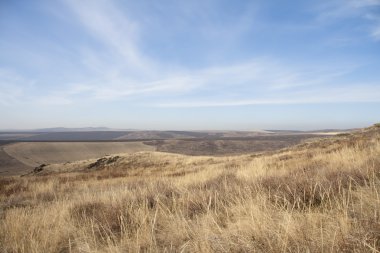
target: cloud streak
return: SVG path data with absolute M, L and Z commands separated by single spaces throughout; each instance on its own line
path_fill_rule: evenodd
M 30 86 L 33 82 L 26 80 L 17 74 L 7 69 L 1 69 L 0 67 L 0 104 L 4 106 L 9 106 L 13 104 L 18 103 L 24 97 L 26 92 L 25 85 Z
M 138 41 L 138 24 L 130 20 L 122 13 L 117 8 L 112 1 L 83 1 L 67 0 L 65 1 L 84 27 L 95 37 L 106 45 L 114 55 L 120 55 L 123 59 L 127 67 L 136 70 L 147 72 L 150 63 L 140 52 L 136 45 Z
M 298 68 L 290 66 L 285 66 L 272 59 L 258 59 L 243 63 L 221 66 L 215 66 L 202 69 L 168 73 L 166 78 L 158 79 L 154 79 L 146 82 L 138 80 L 126 80 L 122 78 L 108 79 L 108 82 L 112 85 L 101 85 L 101 83 L 85 84 L 75 84 L 66 89 L 51 95 L 56 98 L 58 93 L 61 94 L 62 101 L 68 101 L 79 95 L 86 95 L 89 99 L 100 100 L 115 100 L 138 96 L 144 96 L 163 97 L 167 99 L 174 99 L 179 96 L 186 96 L 193 93 L 210 94 L 217 96 L 221 96 L 228 97 L 230 92 L 239 91 L 234 96 L 241 100 L 248 94 L 256 94 L 256 96 L 264 96 L 269 93 L 276 94 L 282 94 L 297 89 L 307 89 L 324 86 L 332 85 L 335 79 L 350 72 L 354 67 L 350 65 L 340 67 L 335 69 L 315 68 Z M 283 101 L 288 104 L 287 100 L 265 100 L 265 103 Z
M 337 19 L 355 18 L 359 18 L 367 21 L 371 25 L 367 25 L 368 35 L 375 40 L 379 40 L 380 22 L 380 17 L 376 9 L 380 7 L 380 0 L 332 0 L 334 1 L 322 2 L 318 7 L 319 10 L 317 19 L 319 23 L 331 23 Z
M 341 81 L 357 69 L 359 65 L 345 64 L 338 67 L 333 63 L 322 66 L 318 64 L 298 64 L 278 57 L 243 57 L 239 60 L 231 61 L 227 64 L 211 64 L 201 67 L 186 67 L 179 64 L 174 68 L 167 62 L 151 57 L 140 48 L 141 34 L 141 25 L 137 20 L 133 20 L 120 10 L 119 1 L 88 1 L 62 0 L 80 24 L 82 31 L 94 38 L 100 47 L 83 44 L 78 45 L 78 60 L 85 71 L 81 68 L 76 75 L 80 77 L 67 82 L 58 82 L 41 95 L 25 100 L 36 101 L 41 104 L 64 105 L 79 103 L 83 100 L 90 101 L 113 101 L 133 99 L 139 103 L 147 106 L 170 107 L 232 106 L 243 105 L 270 104 L 349 102 L 355 101 L 360 102 L 380 101 L 378 96 L 379 84 L 371 85 L 367 82 L 356 84 L 349 81 L 345 83 Z M 349 0 L 345 6 L 341 0 L 324 5 L 319 12 L 320 21 L 353 15 L 357 15 L 378 21 L 369 9 L 380 4 L 378 0 Z M 224 34 L 219 23 L 216 37 L 239 37 L 249 31 L 252 24 L 253 7 L 238 22 L 237 27 L 229 30 L 237 32 Z M 0 94 L 4 104 L 10 104 L 27 95 L 16 85 L 4 81 L 0 84 L 3 91 Z M 373 38 L 380 39 L 380 25 L 372 33 Z M 202 32 L 213 31 L 211 22 Z M 230 43 L 234 44 L 238 39 L 231 38 Z M 361 93 L 362 86 L 369 86 Z M 328 95 L 331 91 L 335 92 L 333 96 Z M 346 90 L 340 87 L 351 87 Z
M 75 103 L 84 99 L 91 101 L 103 101 L 126 100 L 136 98 L 146 104 L 162 106 L 158 100 L 174 101 L 178 96 L 185 100 L 191 97 L 195 102 L 184 103 L 191 106 L 196 103 L 200 106 L 208 104 L 197 100 L 196 95 L 217 98 L 223 105 L 292 103 L 300 99 L 288 99 L 286 93 L 297 89 L 301 91 L 317 87 L 333 86 L 337 79 L 350 73 L 355 67 L 350 65 L 339 67 L 299 66 L 274 58 L 255 58 L 223 65 L 208 66 L 201 68 L 189 68 L 178 66 L 174 69 L 165 62 L 158 62 L 144 53 L 139 47 L 140 35 L 140 25 L 136 20 L 132 20 L 121 11 L 117 2 L 109 1 L 85 1 L 63 0 L 78 21 L 84 31 L 97 40 L 103 47 L 99 48 L 87 47 L 80 44 L 78 57 L 87 70 L 80 80 L 74 80 L 70 83 L 61 85 L 36 99 L 30 99 L 41 103 L 55 105 L 66 105 Z M 339 15 L 357 9 L 377 4 L 377 1 L 349 1 L 349 7 L 335 10 Z M 237 23 L 243 23 L 241 30 L 237 30 L 239 34 L 250 29 L 246 27 L 252 22 L 250 16 L 252 9 Z M 240 102 L 228 101 L 232 97 Z M 254 96 L 256 99 L 248 99 L 247 95 Z M 274 99 L 267 95 L 281 96 Z M 184 106 L 174 102 L 170 105 Z M 12 99 L 3 99 L 11 104 Z M 206 30 L 212 30 L 211 23 Z M 17 97 L 19 93 L 12 96 Z
M 374 86 L 359 87 L 354 87 L 343 89 L 336 88 L 332 89 L 322 89 L 311 92 L 307 91 L 303 92 L 298 92 L 294 94 L 289 93 L 283 96 L 283 97 L 247 99 L 225 100 L 204 101 L 200 100 L 196 101 L 185 101 L 166 103 L 162 103 L 156 104 L 156 106 L 166 108 L 186 108 L 209 107 L 221 107 L 238 106 L 261 105 L 275 105 L 298 104 L 310 104 L 335 103 L 368 102 L 366 103 L 376 102 L 380 102 L 380 92 L 378 88 Z

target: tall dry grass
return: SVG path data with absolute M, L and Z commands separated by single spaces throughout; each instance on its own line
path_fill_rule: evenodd
M 380 137 L 378 128 L 371 128 L 358 133 L 305 144 L 271 154 L 216 158 L 210 157 L 191 157 L 159 153 L 143 153 L 108 158 L 91 163 L 66 172 L 43 173 L 39 175 L 16 178 L 3 178 L 0 182 L 0 252 L 7 252 L 380 252 Z

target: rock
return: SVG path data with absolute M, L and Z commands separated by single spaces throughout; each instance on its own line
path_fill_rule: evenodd
M 34 168 L 33 172 L 36 173 L 41 172 L 44 168 L 45 166 L 46 168 L 47 164 L 42 164 L 39 166 Z
M 119 161 L 120 156 L 115 156 L 113 157 L 107 158 L 105 157 L 98 159 L 96 162 L 89 164 L 87 168 L 90 169 L 95 169 L 104 168 L 106 166 L 116 162 L 118 159 Z

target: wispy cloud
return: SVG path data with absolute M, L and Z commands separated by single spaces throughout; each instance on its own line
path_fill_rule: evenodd
M 149 102 L 144 102 L 145 106 L 174 107 L 230 106 L 262 104 L 282 104 L 297 103 L 350 102 L 355 101 L 359 102 L 380 101 L 380 97 L 374 96 L 379 90 L 378 86 L 372 85 L 364 89 L 365 84 L 355 84 L 348 82 L 343 85 L 339 79 L 355 70 L 359 66 L 350 64 L 337 67 L 295 66 L 286 63 L 282 63 L 278 60 L 266 58 L 258 58 L 247 62 L 218 66 L 213 66 L 195 70 L 184 70 L 165 73 L 166 77 L 146 81 L 140 80 L 129 80 L 119 77 L 103 79 L 99 82 L 81 84 L 75 83 L 65 89 L 56 91 L 43 99 L 47 104 L 50 100 L 53 104 L 67 104 L 79 98 L 108 101 L 140 97 L 149 98 Z M 348 89 L 349 95 L 344 95 L 347 91 L 343 88 L 338 89 L 335 87 L 348 87 L 354 87 Z M 196 97 L 206 97 L 205 102 Z M 182 98 L 178 104 L 177 98 Z M 159 103 L 164 99 L 166 103 Z M 336 91 L 332 95 L 331 91 Z
M 51 97 L 57 97 L 58 92 L 67 101 L 81 94 L 90 99 L 111 100 L 120 99 L 137 96 L 160 96 L 168 99 L 172 99 L 177 96 L 185 96 L 192 93 L 213 94 L 228 96 L 225 92 L 230 93 L 239 92 L 234 96 L 240 96 L 244 97 L 248 94 L 279 93 L 296 88 L 304 87 L 308 88 L 332 84 L 335 79 L 348 73 L 353 70 L 356 66 L 348 65 L 333 69 L 329 68 L 303 67 L 302 68 L 279 62 L 278 60 L 259 58 L 245 62 L 219 66 L 213 66 L 195 70 L 184 70 L 165 73 L 165 77 L 154 79 L 148 81 L 138 80 L 129 80 L 122 77 L 105 77 L 100 81 L 87 84 L 71 84 L 67 89 L 54 92 Z
M 249 99 L 245 99 L 225 100 L 227 99 L 214 100 L 180 101 L 165 103 L 159 103 L 154 106 L 169 108 L 183 108 L 206 107 L 221 107 L 236 106 L 259 105 L 297 104 L 309 104 L 332 103 L 362 102 L 380 102 L 380 90 L 375 86 L 367 86 L 363 87 L 336 88 L 328 89 L 324 88 L 312 91 L 305 91 L 283 94 L 283 96 L 278 96 L 263 98 Z
M 372 37 L 376 40 L 380 40 L 380 24 L 378 27 L 373 30 L 371 36 L 372 34 Z
M 317 4 L 318 16 L 319 21 L 325 21 L 330 19 L 343 18 L 351 16 L 363 16 L 368 13 L 372 11 L 372 7 L 380 6 L 380 1 L 376 0 L 334 0 L 330 1 L 324 1 Z
M 339 79 L 348 75 L 358 67 L 350 63 L 337 67 L 333 63 L 322 66 L 318 64 L 299 64 L 275 57 L 239 57 L 245 60 L 231 61 L 227 64 L 209 65 L 201 67 L 171 66 L 161 59 L 154 59 L 140 48 L 141 34 L 141 24 L 121 11 L 118 1 L 62 0 L 77 20 L 82 31 L 92 36 L 101 47 L 83 44 L 77 45 L 78 59 L 81 67 L 73 80 L 54 83 L 51 88 L 39 95 L 26 100 L 45 104 L 58 105 L 69 105 L 83 100 L 98 101 L 108 101 L 126 99 L 141 98 L 141 104 L 152 106 L 174 107 L 224 106 L 259 104 L 313 103 L 334 101 L 341 102 L 354 101 L 356 96 L 356 101 L 378 101 L 378 86 L 370 86 L 363 92 L 358 88 L 350 88 L 347 96 L 344 89 L 336 90 L 337 86 L 351 86 L 351 83 L 341 83 Z M 380 4 L 378 0 L 352 0 L 346 1 L 336 0 L 321 7 L 319 19 L 324 20 L 350 15 L 359 15 L 369 19 L 378 20 L 369 8 Z M 204 36 L 216 37 L 226 44 L 235 44 L 235 39 L 251 29 L 253 6 L 225 32 L 220 24 L 213 28 L 212 22 L 203 29 Z M 2 103 L 12 103 L 26 94 L 9 80 L 0 82 Z M 374 38 L 380 38 L 380 28 L 371 33 Z M 332 97 L 325 94 L 335 90 Z
M 81 62 L 87 70 L 86 75 L 80 80 L 67 84 L 62 85 L 39 98 L 43 103 L 47 103 L 63 105 L 73 103 L 82 99 L 108 101 L 140 97 L 147 98 L 160 97 L 170 101 L 178 97 L 190 97 L 194 94 L 200 93 L 215 96 L 224 96 L 225 100 L 231 95 L 238 99 L 240 104 L 255 103 L 288 103 L 289 99 L 246 99 L 247 94 L 262 96 L 266 94 L 277 94 L 302 87 L 312 87 L 332 84 L 335 79 L 345 75 L 353 70 L 356 66 L 345 66 L 338 68 L 328 66 L 324 68 L 312 66 L 301 67 L 273 58 L 258 58 L 222 65 L 207 66 L 202 68 L 189 68 L 178 66 L 174 70 L 161 61 L 157 62 L 143 52 L 139 46 L 140 36 L 140 24 L 119 10 L 118 2 L 108 1 L 85 1 L 63 0 L 78 20 L 84 31 L 92 36 L 104 46 L 99 53 L 94 47 L 79 46 Z M 236 32 L 238 34 L 222 33 L 217 35 L 224 41 L 223 37 L 238 37 L 251 27 L 253 7 L 250 7 L 236 25 L 239 29 L 232 28 L 227 30 Z M 349 8 L 361 8 L 364 4 L 352 1 Z M 219 29 L 205 26 L 206 30 L 222 31 Z M 227 102 L 232 105 L 237 102 Z M 365 6 L 373 3 L 369 1 Z M 205 104 L 200 101 L 198 105 Z
M 319 23 L 330 23 L 338 19 L 351 18 L 360 18 L 367 21 L 371 24 L 367 28 L 369 36 L 377 40 L 379 39 L 380 21 L 380 17 L 377 10 L 380 6 L 380 0 L 335 0 L 331 1 L 323 2 L 317 6 L 318 12 L 317 19 Z
M 372 38 L 379 42 L 380 38 L 380 15 L 376 15 L 371 13 L 367 13 L 365 17 L 369 20 L 371 20 L 373 24 L 371 30 L 371 34 Z M 380 9 L 380 4 L 379 7 Z
M 104 43 L 110 54 L 111 52 L 116 59 L 122 59 L 125 68 L 134 71 L 142 71 L 145 75 L 149 73 L 152 63 L 142 54 L 137 46 L 139 37 L 139 28 L 137 23 L 129 19 L 121 12 L 119 10 L 113 1 L 91 1 L 87 0 L 83 1 L 65 0 L 69 7 L 73 11 L 80 22 L 86 29 L 91 34 L 99 41 Z
M 19 75 L 7 69 L 1 69 L 0 67 L 0 103 L 4 106 L 8 106 L 19 102 L 21 98 L 25 97 L 25 86 L 32 85 L 33 82 L 26 80 Z

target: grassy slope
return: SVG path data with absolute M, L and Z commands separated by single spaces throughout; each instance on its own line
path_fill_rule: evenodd
M 64 163 L 70 161 L 75 161 L 100 157 L 109 154 L 125 153 L 143 151 L 155 151 L 153 146 L 146 145 L 141 142 L 26 142 L 24 143 L 16 143 L 5 146 L 3 148 L 6 153 L 25 164 L 33 167 L 48 163 Z
M 0 145 L 0 176 L 9 176 L 25 174 L 33 168 L 22 163 L 16 159 L 10 156 L 2 149 L 5 147 Z
M 224 139 L 215 140 L 211 139 L 195 140 L 190 139 L 186 140 L 169 140 L 144 142 L 148 144 L 150 143 L 157 147 L 157 151 L 190 155 L 204 155 L 221 156 L 245 154 L 277 150 L 294 145 L 298 144 L 308 139 L 315 138 L 328 137 L 325 135 L 297 134 L 299 135 L 283 135 L 261 136 L 252 137 L 248 138 Z
M 37 175 L 19 178 L 4 178 L 0 183 L 0 252 L 123 252 L 127 251 L 180 252 L 331 252 L 378 252 L 380 248 L 380 127 L 373 127 L 357 133 L 304 144 L 271 154 L 228 157 L 190 157 L 181 155 L 145 152 L 114 157 L 57 167 L 47 167 Z

